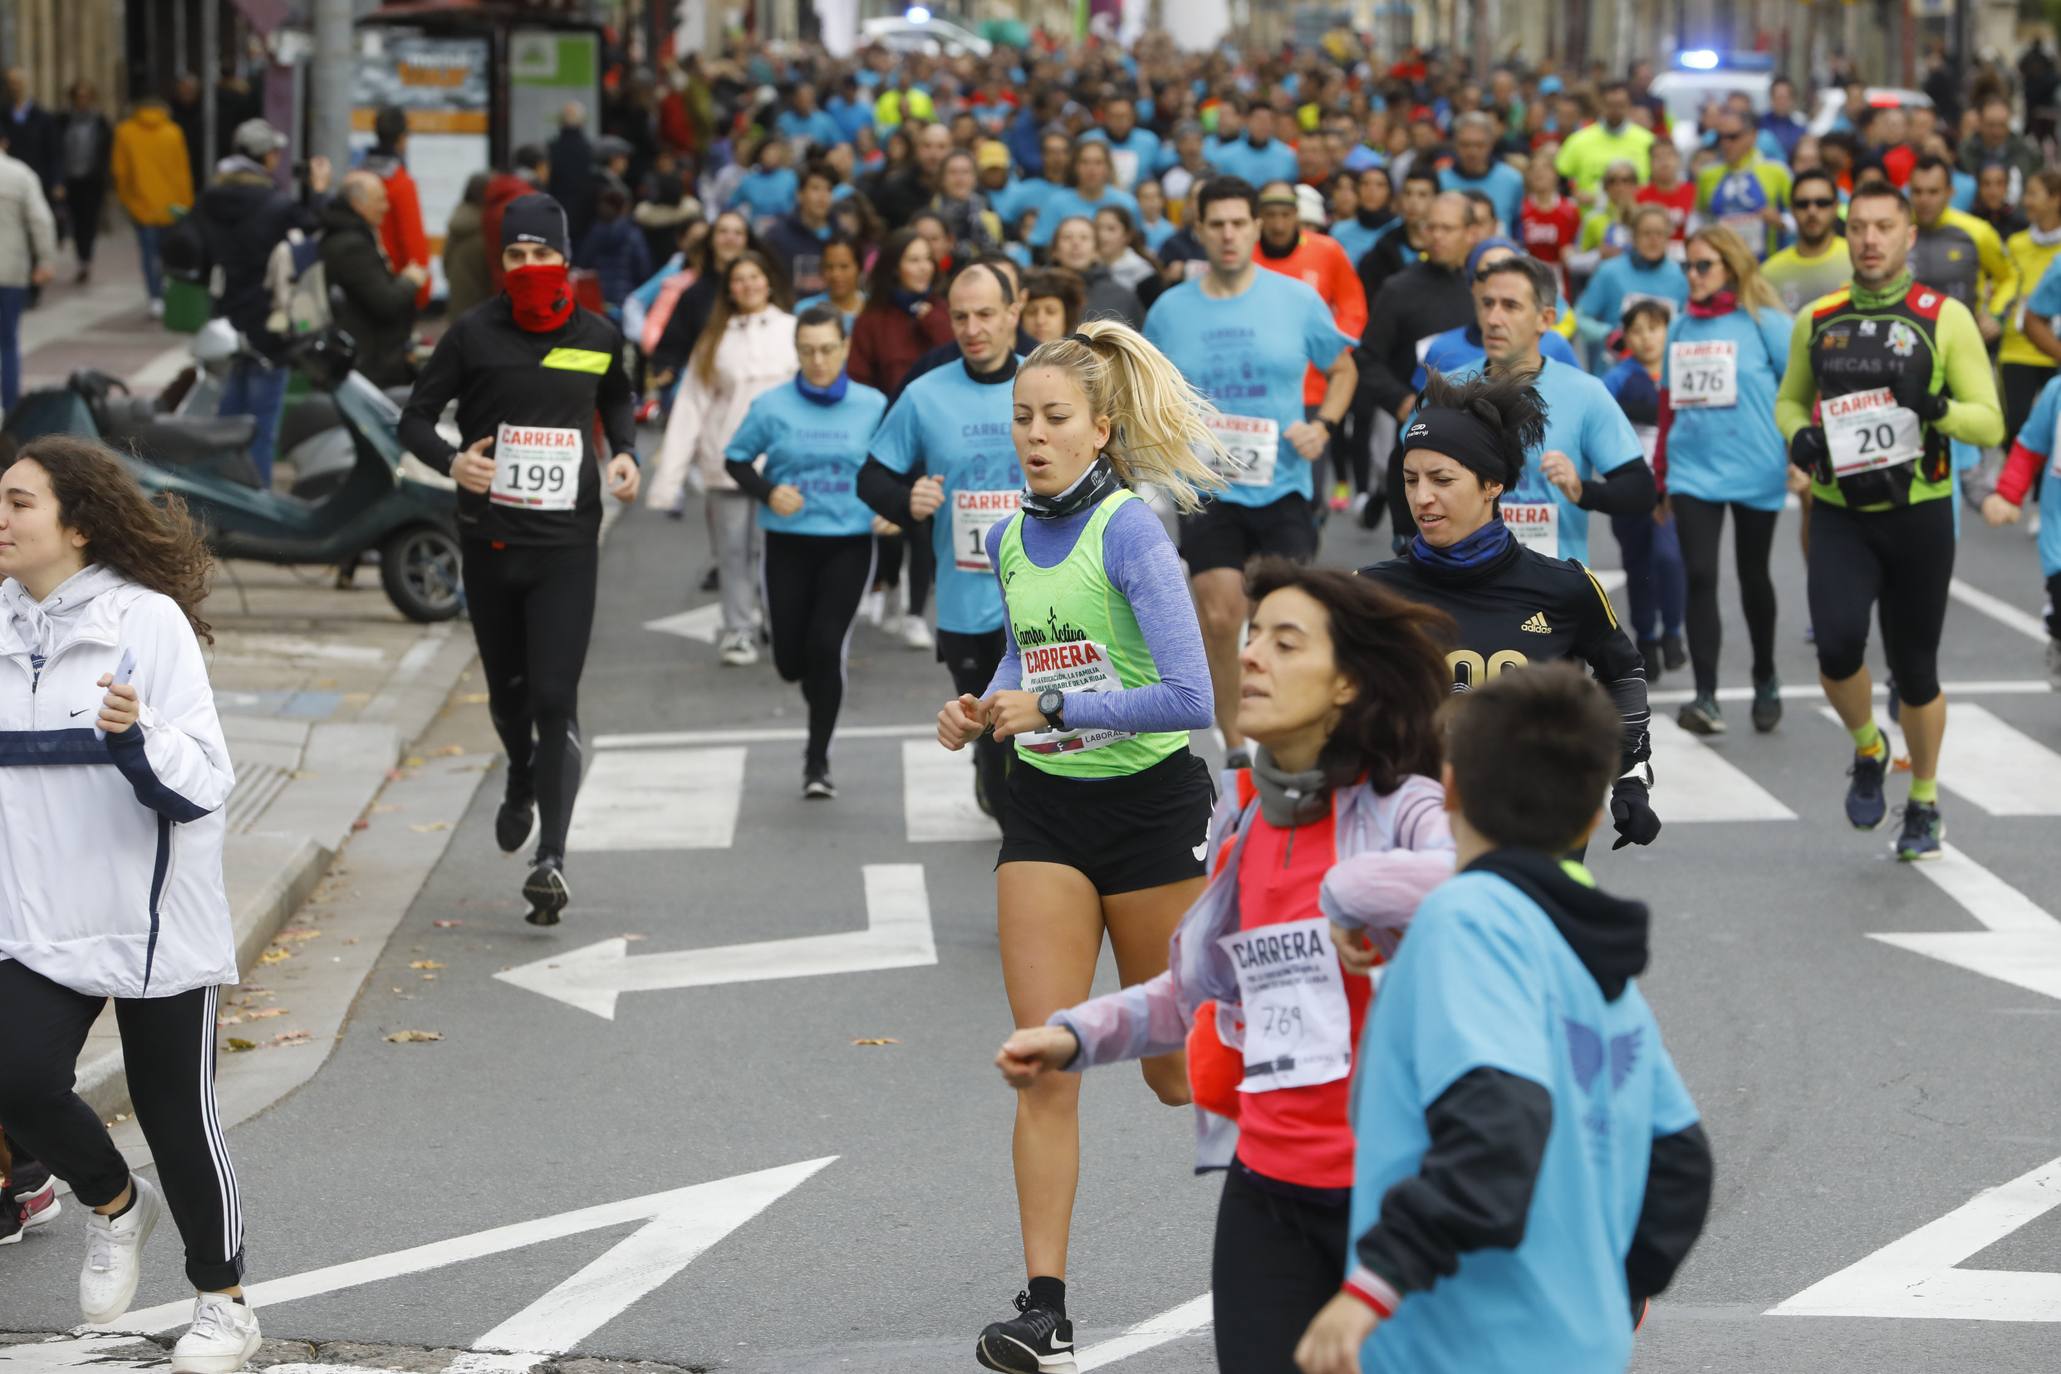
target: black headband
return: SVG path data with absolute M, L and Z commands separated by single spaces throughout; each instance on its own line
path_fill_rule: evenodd
M 1433 406 L 1416 409 L 1408 418 L 1399 443 L 1404 451 L 1423 448 L 1451 457 L 1486 480 L 1512 487 L 1520 474 L 1509 470 L 1503 433 L 1470 412 Z

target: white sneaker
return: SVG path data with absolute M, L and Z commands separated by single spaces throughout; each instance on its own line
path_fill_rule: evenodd
M 149 314 L 153 320 L 162 320 L 165 312 L 163 299 L 154 299 L 149 302 Z
M 753 666 L 759 661 L 759 653 L 750 635 L 733 633 L 725 637 L 720 652 L 721 662 L 726 666 Z
M 174 1345 L 170 1367 L 173 1374 L 237 1374 L 258 1351 L 262 1339 L 256 1314 L 249 1306 L 223 1294 L 207 1293 L 197 1296 L 191 1328 Z
M 2027 539 L 2035 540 L 2039 537 L 2041 525 L 2040 513 L 2036 507 L 2024 518 L 2023 525 Z
M 917 614 L 907 614 L 903 618 L 900 636 L 907 647 L 913 650 L 931 650 L 936 646 L 931 632 L 923 617 Z
M 877 628 L 881 625 L 884 617 L 885 603 L 885 594 L 882 589 L 874 588 L 865 593 L 860 604 L 859 615 Z
M 142 1177 L 131 1175 L 136 1195 L 134 1205 L 119 1219 L 88 1213 L 89 1252 L 79 1280 L 80 1309 L 86 1323 L 98 1324 L 114 1321 L 129 1309 L 139 1283 L 141 1251 L 160 1218 L 162 1204 L 156 1187 Z

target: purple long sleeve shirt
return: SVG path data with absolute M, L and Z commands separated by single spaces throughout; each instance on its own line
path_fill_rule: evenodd
M 1103 563 L 1110 582 L 1129 602 L 1161 679 L 1158 683 L 1108 692 L 1068 693 L 1063 713 L 1069 728 L 1118 729 L 1135 733 L 1207 729 L 1215 723 L 1212 681 L 1194 606 L 1177 551 L 1156 514 L 1144 500 L 1128 501 L 1111 516 L 1103 534 Z M 1026 515 L 1021 524 L 1024 553 L 1040 568 L 1052 568 L 1067 558 L 1097 507 L 1093 506 L 1058 520 L 1042 520 Z M 1021 688 L 1021 656 L 1007 617 L 1008 647 L 988 687 L 988 693 Z M 986 535 L 989 558 L 999 580 L 1001 542 L 1008 522 L 999 520 Z

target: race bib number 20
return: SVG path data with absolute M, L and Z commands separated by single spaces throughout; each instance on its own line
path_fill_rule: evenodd
M 577 500 L 583 448 L 582 432 L 575 428 L 532 427 L 504 423 L 498 427 L 494 449 L 495 470 L 488 494 L 491 503 L 529 509 L 565 511 L 573 509 Z
M 1822 404 L 1821 417 L 1835 475 L 1841 477 L 1911 463 L 1923 455 L 1922 425 L 1916 413 L 1897 404 L 1888 388 L 1878 388 L 1827 399 Z

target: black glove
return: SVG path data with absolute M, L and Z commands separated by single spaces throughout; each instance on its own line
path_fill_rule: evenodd
M 1658 836 L 1663 824 L 1650 806 L 1648 785 L 1642 780 L 1634 777 L 1622 777 L 1614 784 L 1610 809 L 1613 825 L 1620 836 L 1612 846 L 1613 852 L 1629 844 L 1648 845 Z
M 1833 481 L 1829 450 L 1825 432 L 1821 426 L 1811 425 L 1800 429 L 1792 436 L 1789 446 L 1790 462 L 1815 480 L 1829 484 Z
M 1892 381 L 1890 389 L 1897 404 L 1913 412 L 1926 424 L 1936 423 L 1947 414 L 1948 399 L 1944 392 L 1931 390 L 1931 379 L 1928 372 L 1907 368 L 1898 373 Z

